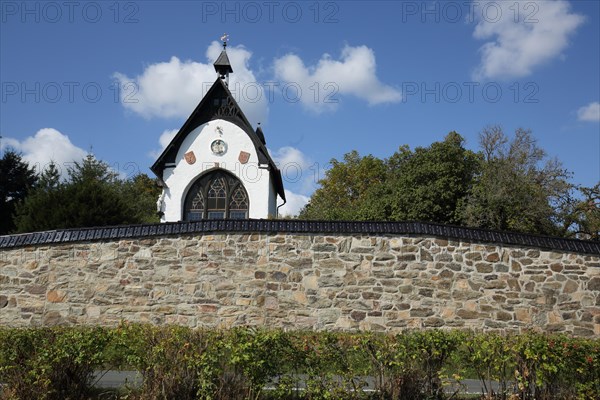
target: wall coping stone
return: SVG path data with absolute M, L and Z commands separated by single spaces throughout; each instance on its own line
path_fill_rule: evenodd
M 159 237 L 186 234 L 233 233 L 267 233 L 348 234 L 421 235 L 466 240 L 480 242 L 508 244 L 588 254 L 600 255 L 600 241 L 581 240 L 494 230 L 462 227 L 442 224 L 421 222 L 375 222 L 353 221 L 316 221 L 294 220 L 228 220 L 205 220 L 193 222 L 180 222 L 67 229 L 19 234 L 0 236 L 0 249 L 8 249 L 36 245 L 109 240 L 129 238 Z

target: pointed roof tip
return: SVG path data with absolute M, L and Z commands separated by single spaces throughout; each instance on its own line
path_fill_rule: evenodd
M 255 132 L 258 137 L 263 144 L 266 145 L 266 142 L 265 137 L 259 122 Z
M 233 69 L 232 68 L 227 54 L 225 50 L 222 50 L 222 51 L 217 59 L 214 63 L 213 66 L 214 64 L 215 71 L 221 75 L 225 75 L 229 73 L 233 73 Z

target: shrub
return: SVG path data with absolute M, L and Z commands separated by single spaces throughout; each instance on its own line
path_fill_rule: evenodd
M 179 326 L 169 326 L 161 327 L 146 325 L 135 325 L 123 324 L 114 330 L 111 353 L 119 358 L 113 360 L 137 369 L 143 375 L 143 385 L 136 395 L 141 399 L 195 399 L 199 397 L 209 399 L 218 399 L 225 385 L 220 363 L 221 359 L 223 333 L 215 330 L 195 330 Z
M 299 371 L 306 375 L 305 384 L 305 395 L 307 399 L 333 399 L 338 398 L 357 399 L 366 397 L 361 389 L 366 386 L 365 377 L 369 371 L 366 364 L 366 354 L 360 344 L 360 334 L 323 332 L 317 333 L 305 333 L 295 337 L 294 344 L 294 350 L 299 356 L 298 361 Z
M 578 399 L 596 398 L 600 395 L 599 350 L 599 340 L 592 341 L 581 338 L 573 338 L 563 335 L 545 335 L 529 332 L 515 337 L 514 356 L 516 361 L 515 378 L 517 384 L 518 394 L 521 399 Z
M 21 329 L 0 328 L 0 380 L 3 384 L 0 399 L 71 399 L 88 399 L 91 394 L 94 372 L 100 369 L 136 369 L 144 376 L 141 387 L 131 389 L 126 398 L 133 399 L 303 399 L 445 399 L 451 396 L 443 388 L 452 372 L 456 381 L 463 370 L 472 371 L 483 383 L 485 399 L 600 399 L 600 340 L 527 332 L 523 334 L 471 333 L 456 331 L 414 331 L 397 334 L 321 332 L 286 332 L 279 330 L 240 328 L 225 330 L 131 324 L 123 324 L 114 328 L 88 327 L 35 328 Z M 367 377 L 374 377 L 376 393 L 364 392 Z M 497 393 L 491 389 L 492 380 L 501 383 Z M 265 391 L 267 385 L 273 390 Z
M 405 335 L 379 335 L 369 334 L 362 337 L 363 344 L 370 358 L 370 369 L 371 373 L 375 378 L 375 386 L 379 399 L 393 399 L 404 400 L 417 399 L 422 397 L 422 388 L 424 385 L 424 374 L 416 367 L 411 355 L 409 341 Z
M 286 364 L 289 357 L 289 341 L 287 335 L 279 330 L 270 330 L 251 328 L 234 328 L 225 336 L 224 347 L 226 351 L 224 355 L 225 366 L 223 368 L 226 374 L 230 376 L 232 381 L 227 384 L 228 392 L 226 398 L 233 398 L 237 396 L 244 399 L 258 399 L 261 395 L 265 386 L 274 378 L 282 375 L 286 368 Z
M 95 370 L 100 369 L 103 363 L 103 352 L 109 340 L 109 333 L 106 328 L 96 327 L 88 327 L 66 328 L 59 327 L 55 328 L 21 329 L 0 329 L 0 379 L 6 386 L 1 395 L 7 399 L 38 399 L 43 400 L 62 399 L 77 399 L 86 397 L 89 393 Z
M 515 362 L 513 348 L 515 340 L 515 336 L 508 335 L 508 336 L 495 333 L 484 333 L 474 334 L 472 333 L 467 336 L 464 344 L 462 357 L 470 368 L 474 370 L 483 387 L 485 395 L 489 398 L 498 398 L 506 400 L 510 393 L 511 383 L 514 379 Z M 492 385 L 493 381 L 498 382 L 499 386 L 499 392 L 494 391 Z

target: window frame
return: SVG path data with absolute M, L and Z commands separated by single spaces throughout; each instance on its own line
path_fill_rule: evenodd
M 222 169 L 214 169 L 199 176 L 190 186 L 187 192 L 183 203 L 182 218 L 183 221 L 197 221 L 210 219 L 249 219 L 250 199 L 242 181 L 234 175 L 227 171 Z M 213 185 L 222 178 L 225 193 L 225 197 L 209 197 L 209 193 Z M 192 208 L 194 202 L 197 197 L 200 192 L 203 209 Z M 225 203 L 224 208 L 210 208 L 211 203 L 220 204 L 222 198 Z M 242 208 L 239 208 L 240 199 L 239 198 L 240 193 L 243 195 L 242 204 Z M 222 214 L 222 217 L 216 217 L 216 214 Z M 236 208 L 232 208 L 235 202 Z M 245 201 L 245 210 L 243 207 Z M 241 213 L 244 213 L 243 218 Z

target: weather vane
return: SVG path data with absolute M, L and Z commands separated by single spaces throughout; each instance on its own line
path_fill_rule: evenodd
M 229 39 L 229 35 L 225 33 L 221 36 L 220 40 L 223 42 L 223 47 L 225 48 L 227 46 L 227 42 Z

